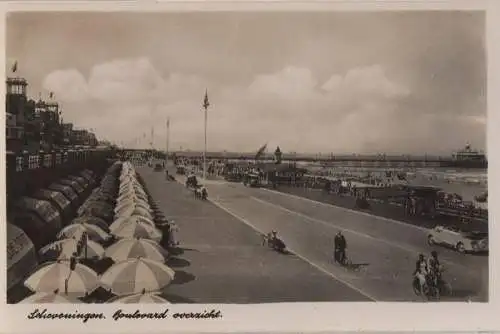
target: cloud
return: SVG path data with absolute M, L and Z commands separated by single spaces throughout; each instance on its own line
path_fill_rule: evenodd
M 209 150 L 253 151 L 265 142 L 282 147 L 285 151 L 332 152 L 414 152 L 431 151 L 437 141 L 443 144 L 444 149 L 456 148 L 464 140 L 457 130 L 474 129 L 474 137 L 466 140 L 473 142 L 482 141 L 480 128 L 485 126 L 482 117 L 459 117 L 429 113 L 419 118 L 409 102 L 413 97 L 411 88 L 389 77 L 383 66 L 378 64 L 354 67 L 342 73 L 331 73 L 323 82 L 307 67 L 286 66 L 280 71 L 256 75 L 248 84 L 230 85 L 192 74 L 174 73 L 164 77 L 147 58 L 119 59 L 93 66 L 90 70 L 88 80 L 77 70 L 60 70 L 50 73 L 44 80 L 45 87 L 55 93 L 64 105 L 65 119 L 87 127 L 95 128 L 100 137 L 135 146 L 148 147 L 150 139 L 151 127 L 155 126 L 155 146 L 163 149 L 166 138 L 165 129 L 166 118 L 171 117 L 171 133 L 170 144 L 172 149 L 182 148 L 203 149 L 203 111 L 201 106 L 204 92 L 208 88 L 211 105 L 208 112 L 208 136 Z M 442 129 L 447 129 L 451 135 L 444 141 L 442 137 Z
M 75 69 L 68 69 L 66 70 L 59 70 L 52 72 L 48 75 L 46 77 L 43 83 L 44 88 L 55 93 L 58 99 L 65 101 L 76 102 L 86 100 L 88 97 L 88 86 L 85 77 L 80 72 Z

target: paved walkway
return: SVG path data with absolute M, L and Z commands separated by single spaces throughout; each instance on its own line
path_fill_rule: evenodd
M 167 293 L 179 297 L 179 301 L 203 303 L 245 303 L 309 301 L 368 301 L 367 297 L 330 276 L 320 271 L 294 255 L 282 255 L 263 247 L 260 234 L 231 215 L 210 202 L 194 200 L 192 192 L 176 181 L 166 181 L 164 173 L 156 172 L 147 167 L 137 167 L 138 171 L 142 176 L 152 196 L 167 218 L 173 218 L 180 228 L 178 238 L 184 251 L 168 263 L 177 273 L 177 281 L 166 289 Z

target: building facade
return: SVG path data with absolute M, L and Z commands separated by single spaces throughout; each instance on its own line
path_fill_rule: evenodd
M 97 146 L 98 141 L 94 133 L 87 130 L 74 130 L 74 125 L 71 123 L 62 123 L 61 107 L 57 102 L 52 100 L 53 93 L 50 94 L 51 101 L 43 101 L 41 98 L 37 101 L 28 98 L 27 93 L 28 82 L 23 78 L 17 77 L 9 77 L 6 81 L 6 139 L 7 151 L 16 152 L 26 151 L 32 153 L 37 152 L 41 150 L 48 151 L 66 146 L 76 145 Z

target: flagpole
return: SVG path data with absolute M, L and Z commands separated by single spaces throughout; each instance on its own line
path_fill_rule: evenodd
M 207 143 L 207 111 L 208 105 L 205 104 L 204 113 L 204 145 L 203 164 L 203 179 L 206 180 L 206 163 Z
M 165 165 L 166 165 L 168 161 L 169 147 L 169 139 L 170 123 L 170 119 L 171 118 L 167 117 L 166 128 L 166 150 L 165 161 Z
M 204 142 L 203 163 L 203 179 L 206 180 L 206 163 L 207 143 L 207 121 L 208 115 L 207 110 L 210 104 L 209 105 L 208 95 L 208 91 L 206 90 L 203 104 L 204 110 Z

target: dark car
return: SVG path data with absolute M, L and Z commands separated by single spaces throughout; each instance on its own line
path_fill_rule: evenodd
M 154 171 L 162 171 L 163 169 L 163 165 L 160 163 L 156 163 L 154 167 Z
M 258 174 L 253 173 L 249 173 L 245 175 L 243 179 L 243 182 L 245 186 L 255 187 L 259 187 L 260 185 L 260 178 Z

